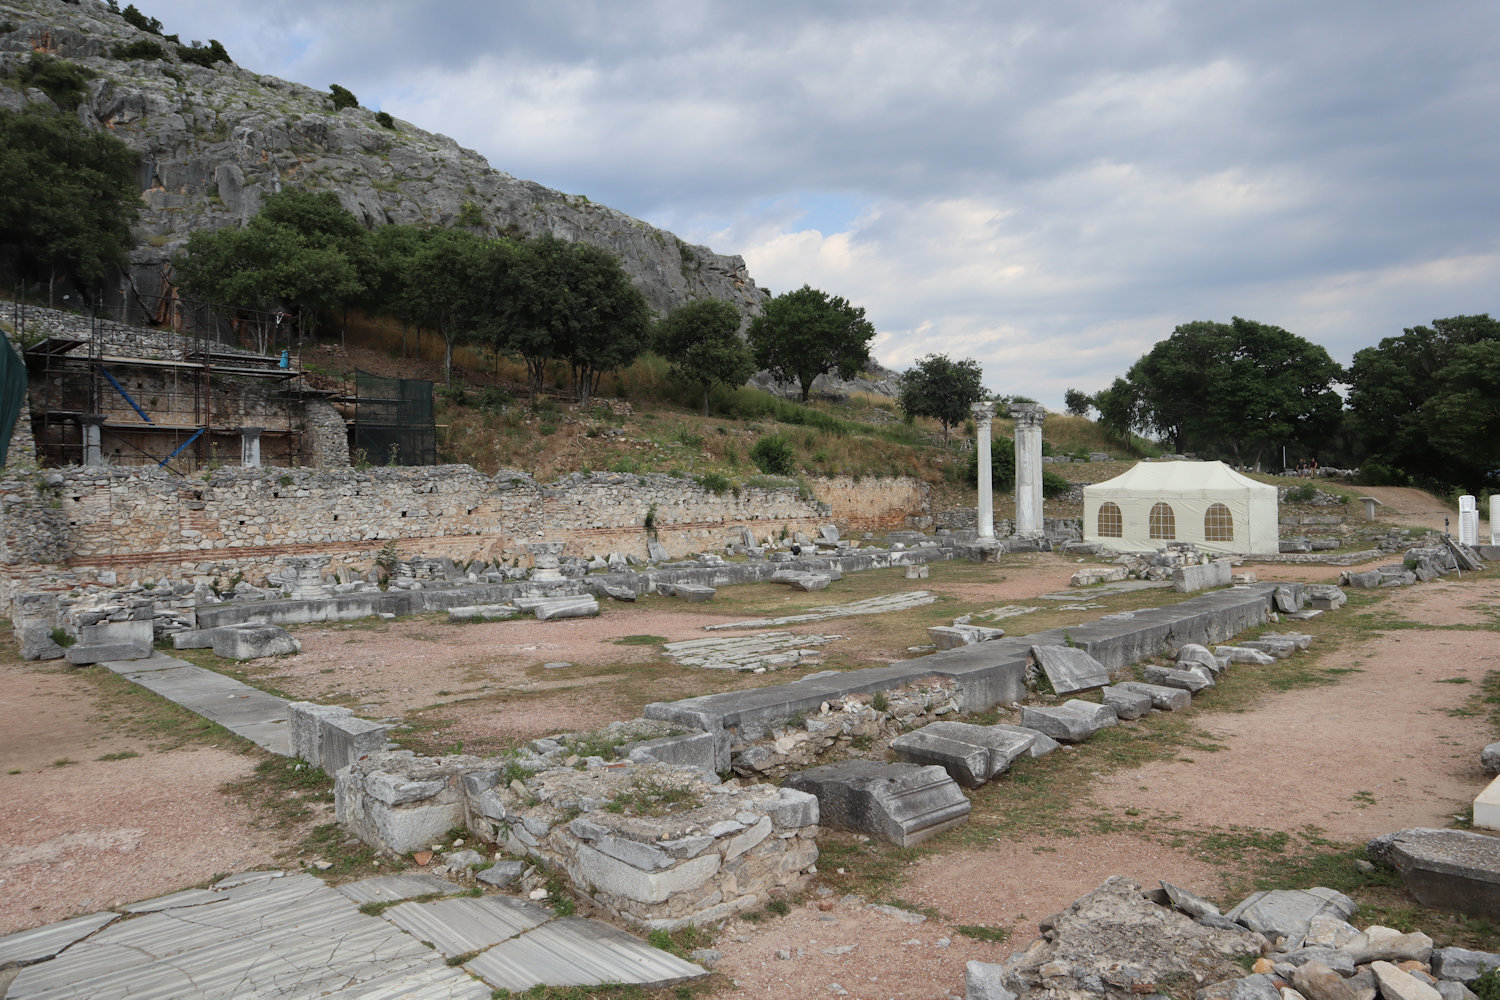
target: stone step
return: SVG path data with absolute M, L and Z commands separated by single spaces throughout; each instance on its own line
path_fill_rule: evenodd
M 117 642 L 87 645 L 76 644 L 66 649 L 65 658 L 70 665 L 88 665 L 113 661 L 129 661 L 147 659 L 153 654 L 149 644 L 145 645 L 127 641 Z

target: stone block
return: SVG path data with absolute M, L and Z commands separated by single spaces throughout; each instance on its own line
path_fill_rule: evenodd
M 1177 650 L 1176 662 L 1184 668 L 1189 664 L 1198 663 L 1217 673 L 1222 668 L 1220 662 L 1213 652 L 1201 644 L 1193 643 L 1186 643 Z
M 681 862 L 665 871 L 647 872 L 603 853 L 585 844 L 579 844 L 576 859 L 581 881 L 601 891 L 640 903 L 654 904 L 663 902 L 673 895 L 691 892 L 707 883 L 719 870 L 722 857 L 715 851 Z
M 965 974 L 965 991 L 964 1000 L 1017 1000 L 1018 994 L 1005 987 L 1005 965 L 981 962 L 971 960 L 966 963 Z
M 1278 659 L 1288 658 L 1296 649 L 1296 645 L 1289 641 L 1262 638 L 1239 641 L 1238 645 L 1242 648 L 1258 650 Z
M 1078 743 L 1086 740 L 1100 729 L 1116 725 L 1118 721 L 1113 709 L 1104 705 L 1073 699 L 1056 706 L 1023 706 L 1021 722 L 1024 727 L 1035 729 L 1061 742 L 1068 743 Z
M 448 612 L 450 622 L 457 622 L 475 620 L 506 620 L 518 617 L 520 613 L 519 609 L 512 605 L 504 604 L 488 604 L 484 605 L 476 605 L 458 606 L 450 608 Z
M 79 645 L 102 645 L 128 643 L 150 648 L 154 641 L 154 631 L 152 619 L 140 620 L 112 621 L 79 627 L 78 639 Z
M 927 629 L 928 634 L 938 649 L 947 650 L 994 640 L 1004 637 L 1004 629 L 964 624 L 949 626 L 934 626 Z
M 936 834 L 967 821 L 971 805 L 955 781 L 940 767 L 904 763 L 886 764 L 862 760 L 848 760 L 795 773 L 787 778 L 786 785 L 818 797 L 820 824 L 855 830 L 900 846 L 912 846 Z
M 1101 583 L 1122 581 L 1128 578 L 1129 570 L 1125 566 L 1108 565 L 1106 566 L 1087 566 L 1075 571 L 1070 580 L 1070 587 L 1085 587 Z
M 310 702 L 293 702 L 288 704 L 288 718 L 292 756 L 325 770 L 331 775 L 334 771 L 324 768 L 321 746 L 322 722 L 323 718 L 353 718 L 351 709 L 339 706 L 328 706 Z
M 478 873 L 477 880 L 481 883 L 502 890 L 507 889 L 519 881 L 525 870 L 526 866 L 522 861 L 508 860 L 503 860 L 494 863 L 488 868 Z
M 1275 657 L 1260 650 L 1242 646 L 1229 646 L 1221 645 L 1215 647 L 1215 653 L 1219 656 L 1227 659 L 1232 663 L 1260 665 L 1268 665 L 1275 662 Z
M 173 648 L 178 650 L 187 649 L 211 649 L 213 644 L 213 635 L 216 629 L 189 629 L 176 632 L 172 634 Z
M 658 563 L 668 561 L 670 557 L 666 549 L 655 539 L 647 540 L 647 553 L 649 561 Z
M 657 761 L 662 763 L 697 767 L 710 772 L 717 771 L 716 738 L 711 734 L 704 732 L 692 732 L 683 734 L 642 741 L 622 746 L 618 752 L 622 758 L 634 761 Z
M 831 577 L 825 574 L 791 571 L 778 571 L 769 578 L 768 582 L 785 585 L 804 592 L 809 592 L 825 590 L 830 585 Z
M 984 728 L 1010 734 L 1022 741 L 1030 740 L 1020 753 L 1034 759 L 1044 756 L 1057 749 L 1060 744 L 1051 737 L 1037 730 L 1021 726 L 1006 724 L 998 724 Z
M 1383 1000 L 1442 1000 L 1441 994 L 1432 986 L 1419 980 L 1411 974 L 1388 962 L 1376 961 L 1371 964 L 1371 970 L 1378 984 Z
M 1432 974 L 1439 979 L 1470 983 L 1486 971 L 1500 967 L 1500 954 L 1454 947 L 1446 947 L 1433 950 L 1430 960 Z
M 1329 915 L 1345 920 L 1354 915 L 1357 907 L 1349 897 L 1332 889 L 1317 887 L 1306 890 L 1277 890 L 1253 893 L 1224 916 L 1272 939 L 1284 938 L 1283 949 L 1288 950 L 1300 948 L 1314 918 Z
M 1110 680 L 1108 669 L 1082 649 L 1063 645 L 1039 645 L 1031 647 L 1031 654 L 1045 674 L 1055 693 L 1060 695 L 1073 693 L 1107 685 Z
M 1024 734 L 1005 729 L 954 722 L 935 722 L 892 740 L 891 748 L 903 762 L 941 765 L 956 782 L 967 787 L 978 787 L 1007 769 L 1013 760 L 1030 749 L 1038 734 L 1029 732 Z
M 329 774 L 333 774 L 369 754 L 384 751 L 387 742 L 388 726 L 352 716 L 334 716 L 319 717 L 319 739 L 323 770 Z
M 1191 693 L 1185 689 L 1133 681 L 1126 681 L 1114 686 L 1122 690 L 1145 695 L 1151 699 L 1152 707 L 1165 711 L 1176 711 L 1188 708 L 1191 703 Z
M 247 625 L 214 629 L 212 648 L 216 656 L 240 661 L 271 656 L 293 654 L 301 651 L 301 643 L 282 628 L 272 625 Z
M 798 829 L 818 825 L 820 821 L 819 803 L 816 797 L 810 793 L 791 788 L 778 788 L 778 801 L 762 805 L 776 828 L 782 830 Z
M 1126 721 L 1138 719 L 1149 713 L 1153 707 L 1153 701 L 1149 694 L 1118 686 L 1107 686 L 1102 689 L 1102 703 L 1114 709 L 1118 718 Z
M 717 588 L 693 584 L 678 583 L 672 585 L 672 596 L 693 603 L 700 603 L 707 602 L 715 596 Z
M 1471 831 L 1416 828 L 1374 838 L 1367 847 L 1371 857 L 1388 862 L 1399 871 L 1408 890 L 1424 905 L 1493 918 L 1500 917 L 1500 839 Z
M 1147 664 L 1142 670 L 1143 680 L 1149 684 L 1179 688 L 1195 693 L 1215 685 L 1208 673 L 1207 669 L 1200 666 L 1197 671 L 1170 668 Z
M 1174 591 L 1188 593 L 1215 587 L 1228 586 L 1231 582 L 1232 566 L 1226 559 L 1205 564 L 1179 567 L 1173 570 L 1172 578 Z
M 65 658 L 68 663 L 74 665 L 87 665 L 104 662 L 146 659 L 151 656 L 152 651 L 150 646 L 131 642 L 112 643 L 89 645 L 77 644 L 66 649 Z

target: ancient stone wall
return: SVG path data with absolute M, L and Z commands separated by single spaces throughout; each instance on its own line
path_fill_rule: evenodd
M 41 561 L 138 574 L 215 574 L 231 562 L 253 580 L 288 555 L 326 553 L 350 568 L 368 569 L 381 547 L 392 542 L 402 554 L 527 563 L 526 541 L 564 541 L 567 555 L 647 554 L 648 523 L 671 558 L 721 548 L 741 526 L 760 539 L 800 531 L 811 535 L 831 520 L 847 529 L 900 525 L 924 495 L 921 484 L 899 479 L 818 482 L 813 491 L 828 490 L 832 504 L 801 496 L 796 488 L 750 488 L 716 495 L 686 480 L 661 475 L 577 474 L 551 484 L 539 484 L 523 473 L 505 470 L 490 478 L 467 466 L 354 469 L 224 468 L 189 479 L 142 467 L 66 468 L 0 481 L 0 557 L 13 566 Z

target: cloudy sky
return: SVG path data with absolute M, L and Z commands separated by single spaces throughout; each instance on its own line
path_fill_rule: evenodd
M 1326 347 L 1336 360 L 1435 317 L 1500 309 L 1500 76 L 1492 62 L 1500 11 L 1494 2 L 1125 2 L 721 3 L 552 0 L 532 3 L 273 0 L 231 5 L 189 0 L 150 0 L 139 5 L 185 39 L 219 38 L 240 65 L 321 88 L 337 81 L 368 106 L 452 136 L 507 172 L 600 201 L 725 253 L 743 254 L 756 281 L 776 293 L 808 283 L 863 305 L 878 331 L 876 357 L 897 368 L 931 352 L 979 359 L 989 387 L 1059 405 L 1066 387 L 1099 390 L 1181 322 L 1238 315 L 1282 326 Z

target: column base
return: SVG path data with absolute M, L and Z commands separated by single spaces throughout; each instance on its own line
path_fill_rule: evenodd
M 968 546 L 971 560 L 979 563 L 995 561 L 1001 553 L 1005 551 L 1005 545 L 993 536 L 977 538 Z

